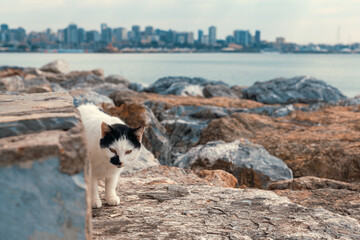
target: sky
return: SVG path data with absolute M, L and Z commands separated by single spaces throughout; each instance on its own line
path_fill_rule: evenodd
M 12 28 L 23 27 L 28 31 L 42 31 L 48 28 L 55 30 L 67 27 L 68 24 L 73 23 L 88 30 L 100 30 L 100 23 L 107 23 L 109 27 L 124 27 L 130 30 L 132 25 L 140 25 L 143 30 L 146 25 L 166 30 L 171 29 L 178 31 L 193 31 L 196 38 L 198 28 L 208 32 L 209 26 L 213 25 L 217 27 L 217 38 L 224 39 L 227 35 L 231 35 L 235 29 L 249 30 L 253 35 L 256 29 L 261 31 L 262 40 L 274 41 L 276 37 L 284 37 L 287 42 L 294 42 L 302 44 L 313 43 L 324 43 L 328 44 L 360 42 L 360 0 L 103 0 L 99 1 L 93 0 L 0 0 L 0 23 L 7 23 Z

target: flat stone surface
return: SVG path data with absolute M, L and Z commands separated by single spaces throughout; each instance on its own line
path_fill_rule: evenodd
M 15 136 L 49 130 L 66 130 L 75 126 L 79 121 L 74 110 L 71 96 L 66 93 L 40 93 L 42 94 L 20 95 L 0 95 L 0 138 Z
M 114 207 L 106 205 L 93 211 L 93 227 L 94 239 L 294 239 L 360 239 L 360 224 L 356 219 L 350 216 L 346 216 L 315 206 L 308 207 L 293 203 L 286 197 L 281 197 L 270 191 L 254 189 L 238 189 L 208 186 L 201 183 L 197 184 L 194 178 L 189 179 L 185 173 L 181 177 L 175 168 L 166 169 L 162 177 L 160 173 L 155 177 L 153 173 L 144 171 L 127 177 L 120 178 L 117 190 L 121 200 L 120 205 Z M 100 182 L 100 191 L 103 198 L 104 191 L 103 182 Z M 171 172 L 177 172 L 173 178 Z

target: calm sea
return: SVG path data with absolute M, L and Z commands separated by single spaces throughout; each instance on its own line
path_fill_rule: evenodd
M 0 53 L 0 65 L 8 65 L 26 67 L 39 67 L 51 61 L 58 59 L 63 59 L 68 61 L 72 70 L 88 70 L 96 68 L 103 68 L 106 75 L 113 74 L 120 74 L 132 81 L 146 84 L 150 84 L 161 77 L 170 76 L 178 76 L 201 77 L 211 80 L 221 80 L 231 85 L 236 85 L 249 86 L 258 81 L 264 81 L 279 77 L 292 77 L 302 75 L 310 75 L 325 81 L 341 90 L 344 94 L 350 97 L 360 94 L 360 54 L 341 55 L 337 54 L 289 54 L 267 53 L 258 54 L 218 53 L 152 54 L 73 54 L 30 53 Z

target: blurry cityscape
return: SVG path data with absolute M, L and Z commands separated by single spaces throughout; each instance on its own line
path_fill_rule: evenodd
M 348 44 L 337 44 L 333 45 L 321 44 L 310 44 L 304 45 L 287 42 L 285 38 L 281 37 L 277 37 L 274 41 L 262 40 L 260 29 L 252 32 L 248 30 L 235 30 L 224 39 L 217 38 L 217 30 L 215 26 L 211 26 L 206 30 L 198 30 L 196 37 L 194 32 L 180 32 L 172 30 L 166 30 L 156 29 L 152 26 L 148 26 L 143 29 L 137 25 L 132 26 L 130 30 L 122 27 L 112 28 L 105 24 L 101 24 L 100 31 L 94 30 L 86 30 L 74 24 L 70 24 L 65 29 L 60 29 L 55 32 L 51 29 L 47 29 L 42 32 L 36 32 L 32 31 L 27 33 L 25 29 L 20 27 L 15 29 L 6 24 L 1 24 L 0 39 L 0 52 L 66 52 L 71 53 L 94 52 L 126 52 L 130 53 L 143 52 L 235 52 L 270 52 L 293 53 L 360 53 L 360 43 Z

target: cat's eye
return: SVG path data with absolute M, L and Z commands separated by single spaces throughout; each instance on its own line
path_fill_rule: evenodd
M 133 151 L 131 150 L 129 150 L 125 152 L 125 154 L 129 154 Z
M 111 148 L 108 149 L 113 153 L 117 155 L 117 153 L 115 149 Z

